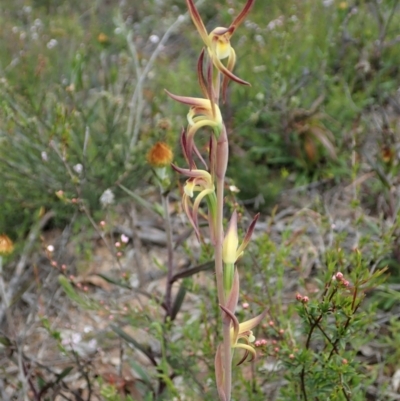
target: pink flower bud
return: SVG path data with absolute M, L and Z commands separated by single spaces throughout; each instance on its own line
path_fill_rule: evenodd
M 344 276 L 343 273 L 339 272 L 337 272 L 335 276 L 338 281 L 342 281 Z

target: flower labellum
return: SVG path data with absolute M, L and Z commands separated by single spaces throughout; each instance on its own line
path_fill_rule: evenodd
M 220 304 L 220 308 L 228 315 L 231 320 L 232 324 L 231 331 L 231 348 L 241 348 L 246 350 L 245 356 L 238 364 L 238 365 L 245 361 L 245 360 L 250 352 L 253 360 L 255 358 L 256 354 L 254 347 L 252 344 L 254 342 L 255 338 L 251 330 L 256 327 L 262 320 L 267 314 L 267 309 L 257 316 L 245 322 L 239 323 L 235 315 L 228 309 L 221 305 Z M 240 339 L 243 342 L 239 342 Z

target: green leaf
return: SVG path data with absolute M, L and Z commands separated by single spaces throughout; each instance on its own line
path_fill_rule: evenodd
M 149 349 L 138 342 L 132 337 L 119 327 L 115 325 L 111 324 L 110 326 L 113 331 L 126 341 L 142 352 L 156 365 L 158 365 L 157 364 L 152 353 Z
M 0 344 L 4 345 L 5 347 L 9 347 L 13 344 L 12 343 L 9 339 L 9 338 L 4 336 L 0 336 Z
M 102 278 L 106 281 L 110 283 L 124 288 L 131 289 L 133 288 L 129 285 L 129 284 L 124 281 L 115 279 L 103 274 L 98 273 L 96 275 Z
M 132 368 L 149 388 L 151 389 L 152 387 L 151 379 L 144 369 L 137 363 L 132 359 L 131 358 L 129 362 Z
M 66 294 L 71 300 L 75 302 L 80 306 L 85 309 L 93 310 L 94 309 L 98 309 L 97 305 L 96 305 L 88 299 L 84 297 L 77 293 L 69 281 L 65 276 L 61 275 L 57 278 L 60 284 L 63 288 Z
M 121 184 L 120 183 L 119 187 L 135 200 L 138 204 L 150 211 L 154 212 L 162 217 L 163 217 L 163 208 L 157 203 L 152 204 L 141 197 Z
M 57 378 L 54 383 L 58 383 L 68 375 L 73 369 L 73 367 L 69 366 L 71 367 L 66 367 L 61 373 L 57 375 Z
M 182 278 L 190 277 L 200 272 L 201 271 L 209 270 L 210 269 L 214 266 L 214 262 L 213 261 L 209 261 L 200 265 L 198 265 L 194 267 L 183 270 L 173 276 L 171 280 L 171 284 L 178 280 Z

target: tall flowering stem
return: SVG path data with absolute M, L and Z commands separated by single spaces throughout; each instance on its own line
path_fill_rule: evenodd
M 231 378 L 233 353 L 235 349 L 245 350 L 239 364 L 245 361 L 250 354 L 254 359 L 255 353 L 253 345 L 254 337 L 251 330 L 265 317 L 265 312 L 243 323 L 238 323 L 235 312 L 239 297 L 239 276 L 236 266 L 236 262 L 243 252 L 249 241 L 258 216 L 255 217 L 240 246 L 237 230 L 237 213 L 233 213 L 226 233 L 224 233 L 224 190 L 229 152 L 228 135 L 219 106 L 219 98 L 226 99 L 228 83 L 232 81 L 244 85 L 250 84 L 232 73 L 236 62 L 236 54 L 230 43 L 230 39 L 249 12 L 255 0 L 247 0 L 242 10 L 228 28 L 218 27 L 208 33 L 193 0 L 186 0 L 189 12 L 205 46 L 199 57 L 197 68 L 198 81 L 202 94 L 201 98 L 181 96 L 166 91 L 171 98 L 190 107 L 187 116 L 188 125 L 181 132 L 181 144 L 184 157 L 187 163 L 187 168 L 171 165 L 177 172 L 187 178 L 183 191 L 182 200 L 183 208 L 199 240 L 203 238 L 199 228 L 198 219 L 202 205 L 206 206 L 211 240 L 215 249 L 215 267 L 218 301 L 221 309 L 223 326 L 223 343 L 216 349 L 215 362 L 216 383 L 220 401 L 230 401 L 232 382 Z M 208 157 L 204 157 L 196 146 L 195 138 L 199 131 L 209 133 Z M 199 162 L 203 168 L 196 167 Z

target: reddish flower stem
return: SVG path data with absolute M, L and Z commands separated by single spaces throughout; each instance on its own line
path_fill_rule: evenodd
M 224 191 L 225 177 L 228 160 L 228 139 L 224 124 L 222 130 L 217 142 L 215 173 L 216 180 L 217 200 L 217 214 L 215 242 L 215 266 L 219 303 L 225 306 L 226 302 L 225 292 L 223 282 L 223 268 L 222 251 L 224 235 L 223 229 L 224 201 Z M 231 321 L 224 316 L 223 321 L 223 359 L 224 381 L 224 387 L 225 401 L 230 401 L 231 395 L 231 386 L 232 358 L 230 334 L 230 329 Z

